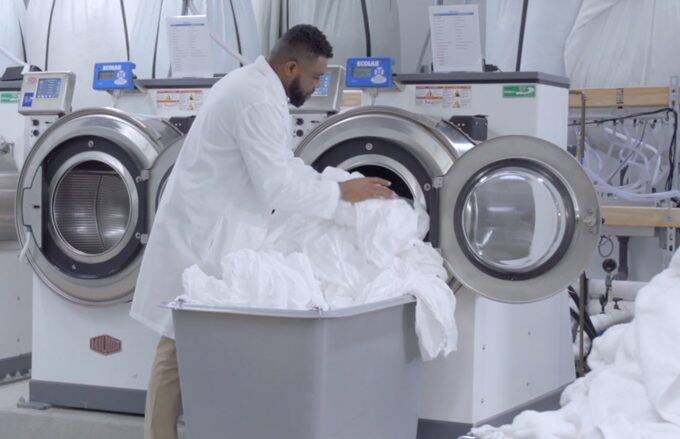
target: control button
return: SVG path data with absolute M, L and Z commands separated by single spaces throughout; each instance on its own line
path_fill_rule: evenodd
M 304 131 L 302 130 L 297 130 L 295 134 L 298 136 L 296 137 L 302 137 L 304 135 Z
M 299 127 L 300 126 L 304 124 L 304 120 L 301 118 L 296 118 L 296 123 Z
M 36 137 L 39 136 L 40 132 L 40 131 L 36 129 L 37 130 L 33 130 L 32 132 L 32 135 Z
M 38 126 L 39 124 L 39 120 L 35 119 L 32 119 L 32 125 L 34 126 Z

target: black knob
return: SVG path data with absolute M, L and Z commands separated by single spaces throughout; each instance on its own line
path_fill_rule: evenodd
M 32 119 L 32 125 L 34 126 L 38 126 L 39 124 L 39 120 L 35 119 Z
M 300 126 L 304 124 L 304 120 L 301 118 L 296 118 L 296 125 Z
M 37 130 L 33 130 L 32 132 L 32 135 L 36 137 L 39 136 L 40 132 L 40 131 L 36 129 Z
M 603 260 L 602 266 L 603 270 L 607 273 L 610 273 L 617 269 L 617 264 L 615 260 L 610 258 Z
M 302 137 L 304 135 L 304 131 L 302 130 L 297 130 L 295 134 L 296 134 L 297 137 Z

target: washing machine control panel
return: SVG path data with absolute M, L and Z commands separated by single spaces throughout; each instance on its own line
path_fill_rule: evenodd
M 321 113 L 338 112 L 340 108 L 345 70 L 342 66 L 333 65 L 328 67 L 326 73 L 320 78 L 320 82 L 315 91 L 300 108 L 290 107 L 292 113 L 299 112 L 303 112 L 307 113 L 312 112 Z
M 325 121 L 329 117 L 334 114 L 334 112 L 322 113 L 297 113 L 291 112 L 292 121 L 291 128 L 292 142 L 291 146 L 295 149 L 300 142 L 318 125 Z
M 392 59 L 383 57 L 366 57 L 362 58 L 349 58 L 347 62 L 346 88 L 390 88 L 393 86 L 392 69 Z
M 93 90 L 131 90 L 135 88 L 133 74 L 133 70 L 136 66 L 133 62 L 122 61 L 120 62 L 113 62 L 95 63 L 93 81 Z
M 73 94 L 75 83 L 75 75 L 71 72 L 33 72 L 24 74 L 19 105 L 19 113 L 26 115 L 63 115 L 71 112 Z

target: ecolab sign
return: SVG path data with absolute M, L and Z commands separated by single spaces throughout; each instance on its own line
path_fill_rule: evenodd
M 376 67 L 380 65 L 378 60 L 361 60 L 357 61 L 357 67 Z

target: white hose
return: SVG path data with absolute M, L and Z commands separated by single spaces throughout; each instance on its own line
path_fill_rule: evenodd
M 662 181 L 667 170 L 663 165 L 663 155 L 668 151 L 666 146 L 654 146 L 653 142 L 662 145 L 657 136 L 656 123 L 651 130 L 645 122 L 631 128 L 625 124 L 615 124 L 613 128 L 603 127 L 604 140 L 609 143 L 608 148 L 604 149 L 595 147 L 587 133 L 586 147 L 588 152 L 588 159 L 584 164 L 584 168 L 595 184 L 598 192 L 608 193 L 630 201 L 660 201 L 679 196 L 680 192 L 676 190 L 663 192 L 648 193 Z M 605 168 L 603 155 L 608 156 L 619 163 L 614 171 L 608 171 L 606 178 L 601 175 Z M 624 167 L 629 168 L 625 179 L 620 186 L 609 182 L 615 177 L 618 170 Z M 647 131 L 652 131 L 649 137 L 654 141 L 645 140 Z
M 589 177 L 596 183 L 596 190 L 603 192 L 607 192 L 630 201 L 660 201 L 672 198 L 680 198 L 680 191 L 676 190 L 652 193 L 637 193 L 619 189 L 619 187 L 613 186 L 605 182 L 600 176 L 588 169 L 584 168 Z

